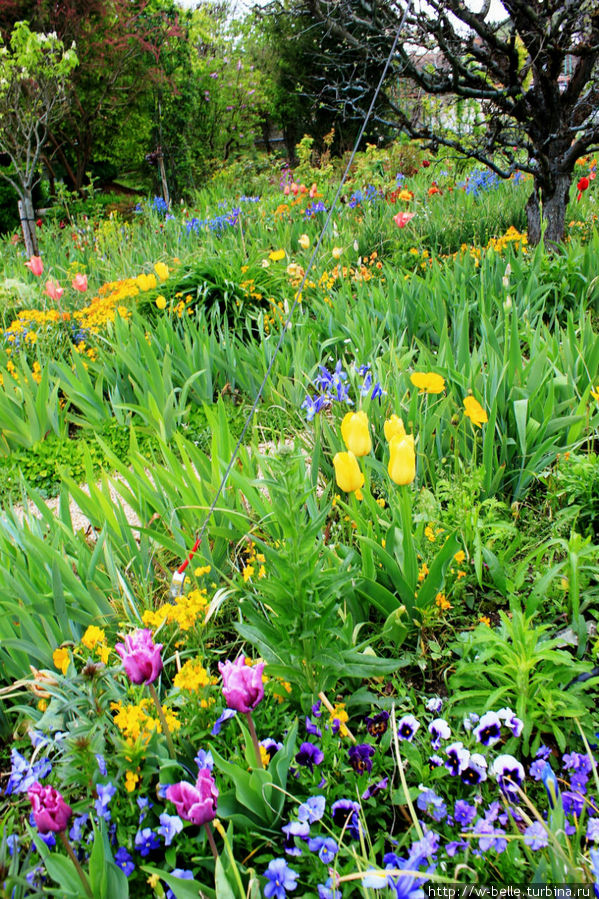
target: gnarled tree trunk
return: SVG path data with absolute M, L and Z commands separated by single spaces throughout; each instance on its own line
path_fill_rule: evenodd
M 535 185 L 526 205 L 529 244 L 536 245 L 540 242 L 542 235 L 546 249 L 554 249 L 563 242 L 565 230 L 565 219 L 571 183 L 571 173 L 565 174 L 561 173 L 554 176 L 552 185 L 541 184 L 535 180 Z

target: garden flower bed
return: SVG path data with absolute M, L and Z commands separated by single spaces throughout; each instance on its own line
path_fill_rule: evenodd
M 599 776 L 597 766 L 597 532 L 599 388 L 597 237 L 592 158 L 580 168 L 590 186 L 571 202 L 569 239 L 558 253 L 528 246 L 522 223 L 528 185 L 523 177 L 501 185 L 483 171 L 462 175 L 434 161 L 407 177 L 391 167 L 394 155 L 361 154 L 319 249 L 315 251 L 337 184 L 317 170 L 236 185 L 222 177 L 186 209 L 142 202 L 128 223 L 115 216 L 42 229 L 40 257 L 26 260 L 19 245 L 4 241 L 0 289 L 4 313 L 0 354 L 0 625 L 2 761 L 0 772 L 0 888 L 9 896 L 329 897 L 391 895 L 420 899 L 434 884 L 596 884 L 599 879 Z M 92 526 L 89 535 L 72 518 L 74 503 Z

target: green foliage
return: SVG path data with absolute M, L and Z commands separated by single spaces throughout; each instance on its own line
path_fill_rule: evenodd
M 599 458 L 595 452 L 589 453 L 571 453 L 559 456 L 554 467 L 546 475 L 544 479 L 548 490 L 548 502 L 560 530 L 577 530 L 584 535 L 596 538 L 599 536 Z
M 231 476 L 257 518 L 253 540 L 265 557 L 265 577 L 252 589 L 245 588 L 241 606 L 242 619 L 236 626 L 242 637 L 259 649 L 274 674 L 288 681 L 299 689 L 303 707 L 308 709 L 318 692 L 333 690 L 341 677 L 362 678 L 392 671 L 397 664 L 363 652 L 369 641 L 359 642 L 360 608 L 353 597 L 351 560 L 323 542 L 323 529 L 326 518 L 326 506 L 316 501 L 311 480 L 301 457 L 291 453 L 276 462 L 261 456 L 255 482 L 234 472 Z
M 591 666 L 573 658 L 558 637 L 550 637 L 551 626 L 538 624 L 517 609 L 512 609 L 511 615 L 500 612 L 501 626 L 495 629 L 480 625 L 460 648 L 461 657 L 449 682 L 453 705 L 459 713 L 473 708 L 487 710 L 506 705 L 513 708 L 524 723 L 523 738 L 525 752 L 535 752 L 544 735 L 550 734 L 563 752 L 567 744 L 567 735 L 563 722 L 577 717 L 584 727 L 588 726 L 587 716 L 593 702 L 586 683 L 576 682 L 580 675 L 588 672 Z

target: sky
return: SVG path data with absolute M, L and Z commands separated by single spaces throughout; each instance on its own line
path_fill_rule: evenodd
M 506 12 L 500 0 L 491 0 L 490 11 L 490 21 L 500 20 L 506 17 Z M 249 9 L 254 5 L 263 5 L 269 0 L 232 0 L 235 6 L 241 10 L 245 10 Z M 177 0 L 178 4 L 185 8 L 195 8 L 202 5 L 202 0 Z M 481 0 L 470 0 L 469 5 L 472 9 L 476 11 L 480 9 L 482 4 Z

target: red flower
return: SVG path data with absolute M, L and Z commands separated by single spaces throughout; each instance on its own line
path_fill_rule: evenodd
M 580 201 L 583 192 L 588 189 L 590 183 L 588 177 L 584 176 L 579 179 L 577 186 L 578 190 L 577 200 Z
M 39 217 L 36 221 L 36 226 L 38 227 L 42 227 L 43 223 L 42 219 L 40 218 Z
M 416 214 L 412 212 L 398 212 L 393 218 L 393 220 L 398 227 L 401 228 L 405 227 L 414 216 Z
M 423 168 L 428 168 L 430 165 L 430 161 L 426 159 L 424 159 L 421 164 Z

